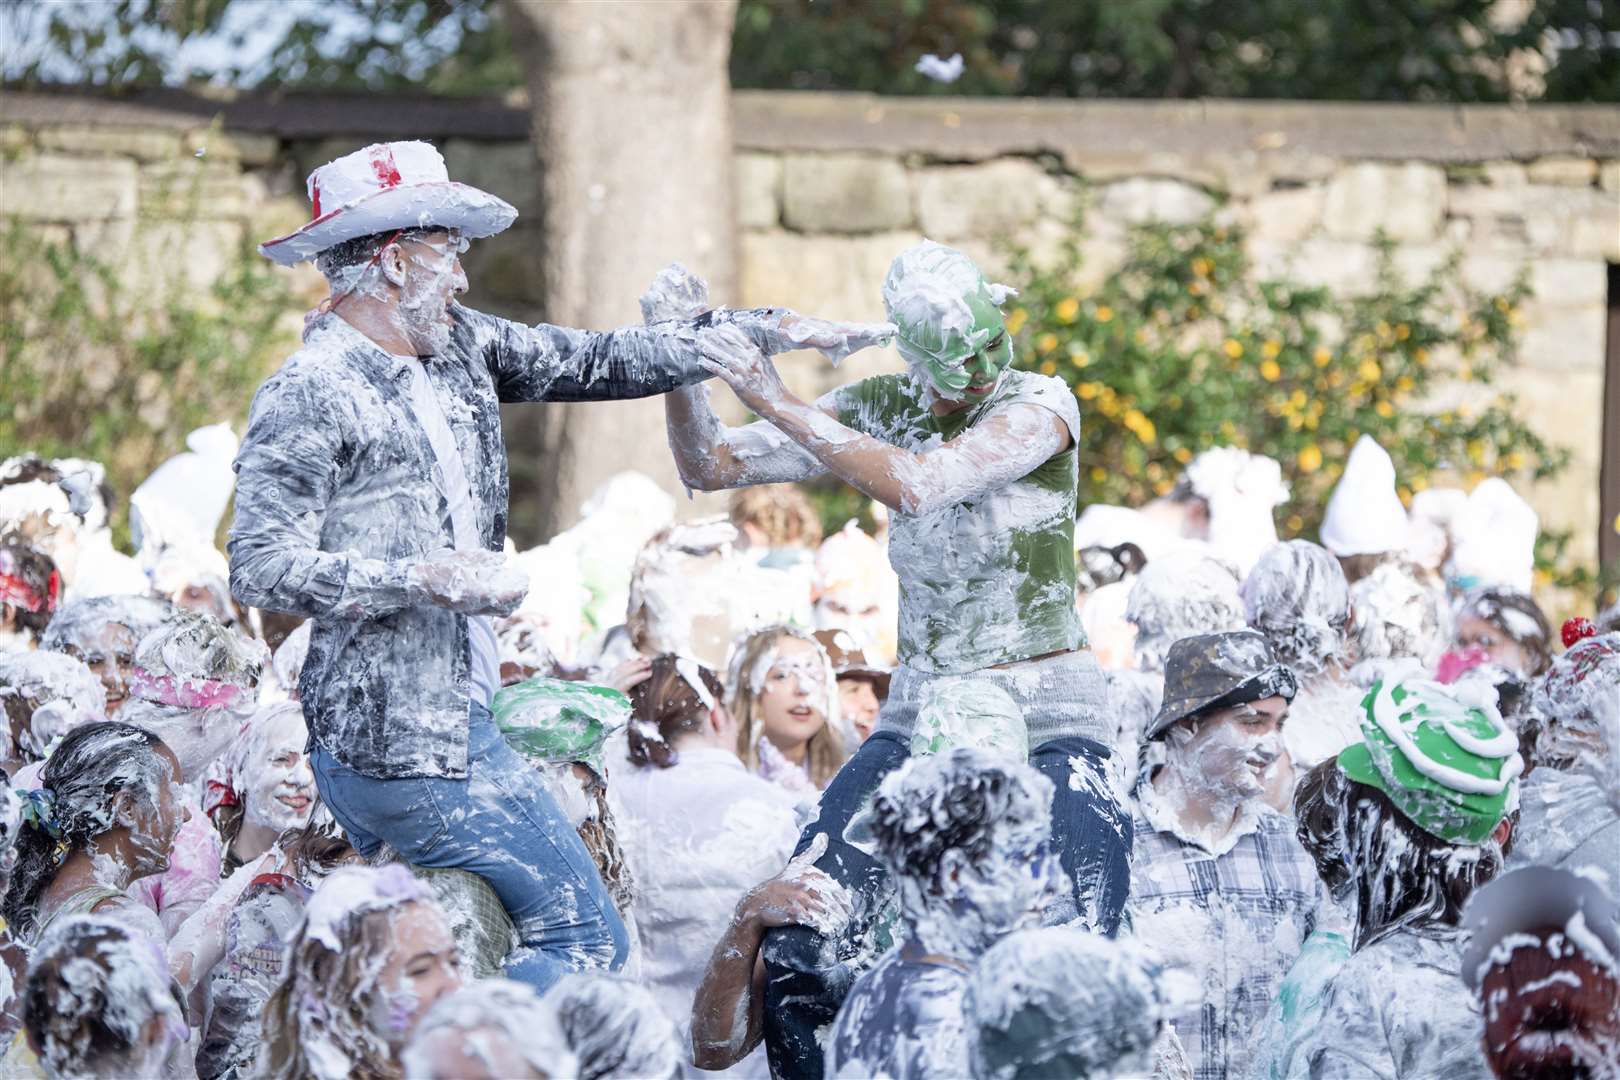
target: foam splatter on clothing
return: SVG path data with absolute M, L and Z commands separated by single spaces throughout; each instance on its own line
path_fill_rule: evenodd
M 1315 925 L 1327 897 L 1313 864 L 1295 837 L 1293 823 L 1256 800 L 1215 853 L 1180 834 L 1169 811 L 1155 800 L 1150 782 L 1139 786 L 1132 868 L 1131 909 L 1136 933 L 1160 952 L 1165 962 L 1192 970 L 1201 981 L 1202 1005 L 1196 1011 L 1172 1020 L 1193 1061 L 1195 1080 L 1217 1080 L 1245 1075 L 1255 1030 L 1270 1005 L 1277 987 Z
M 895 948 L 856 981 L 839 1012 L 827 1042 L 825 1076 L 832 1080 L 862 1080 L 873 1077 L 907 1080 L 966 1076 L 968 1071 L 965 1024 L 963 1008 L 969 972 L 954 964 L 906 958 L 904 948 Z
M 223 851 L 219 835 L 207 817 L 198 810 L 179 829 L 171 850 L 169 870 L 139 879 L 130 886 L 129 893 L 157 915 L 169 937 L 173 937 L 185 920 L 199 909 L 220 885 Z
M 844 387 L 828 396 L 839 421 L 849 428 L 919 454 L 957 437 L 994 409 L 1016 404 L 1037 405 L 1056 414 L 1069 430 L 1072 444 L 1027 475 L 982 494 L 920 514 L 896 511 L 891 519 L 890 562 L 900 579 L 899 662 L 913 669 L 937 673 L 959 673 L 1078 647 L 1084 642 L 1074 601 L 1073 525 L 1077 496 L 1077 461 L 1080 418 L 1073 396 L 1059 379 L 1009 370 L 985 403 L 947 416 L 934 415 L 917 380 L 908 375 L 881 375 Z
M 303 348 L 259 389 L 237 460 L 236 514 L 229 541 L 232 592 L 244 603 L 313 618 L 309 653 L 299 684 L 313 739 L 345 764 L 370 777 L 465 776 L 467 771 L 467 709 L 470 690 L 467 616 L 424 603 L 408 580 L 408 569 L 426 554 L 456 546 L 446 501 L 436 482 L 436 455 L 410 405 L 409 369 L 337 316 L 327 315 L 312 323 Z M 455 305 L 448 349 L 423 363 L 473 487 L 472 502 L 480 543 L 492 553 L 502 550 L 507 524 L 508 472 L 499 414 L 501 402 L 609 400 L 654 394 L 704 377 L 688 323 L 597 333 L 519 324 Z
M 1477 1080 L 1491 1075 L 1480 1045 L 1484 1022 L 1474 998 L 1459 977 L 1460 933 L 1448 928 L 1428 928 L 1421 931 L 1401 930 L 1353 952 L 1326 992 L 1321 1020 L 1294 1051 L 1292 1075 L 1308 1075 L 1314 1080 Z

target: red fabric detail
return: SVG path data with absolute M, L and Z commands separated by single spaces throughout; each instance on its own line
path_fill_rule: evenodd
M 1598 628 L 1587 618 L 1572 618 L 1563 624 L 1561 632 L 1562 640 L 1566 649 L 1571 647 L 1577 642 L 1583 639 L 1596 636 Z
M 321 192 L 318 182 L 312 186 L 312 221 L 318 219 L 322 216 L 321 205 Z
M 0 572 L 0 603 L 10 604 L 31 613 L 46 612 L 54 609 L 54 599 L 43 597 L 19 577 Z
M 373 148 L 371 158 L 374 171 L 380 183 L 387 189 L 401 184 L 402 178 L 391 151 L 387 146 L 380 145 Z
M 47 592 L 48 610 L 54 611 L 57 607 L 60 594 L 60 580 L 59 571 L 52 569 L 48 581 Z
M 216 779 L 209 779 L 206 784 L 206 789 L 203 800 L 204 811 L 211 820 L 219 808 L 226 806 L 233 806 L 240 805 L 240 800 L 237 794 L 226 782 Z

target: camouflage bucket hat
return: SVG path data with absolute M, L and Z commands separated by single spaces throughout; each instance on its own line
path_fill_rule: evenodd
M 1213 708 L 1231 707 L 1279 695 L 1292 702 L 1298 688 L 1297 680 L 1291 670 L 1277 661 L 1268 641 L 1256 631 L 1235 631 L 1191 636 L 1174 642 L 1166 655 L 1164 693 L 1160 710 L 1144 734 L 1144 739 L 1158 738 L 1177 722 Z
M 1350 779 L 1382 790 L 1405 816 L 1429 834 L 1452 843 L 1481 844 L 1517 805 L 1518 779 L 1523 767 L 1516 734 L 1505 724 L 1494 704 L 1465 687 L 1447 687 L 1422 679 L 1397 683 L 1376 683 L 1363 700 L 1362 743 L 1346 748 L 1337 758 L 1341 771 Z
M 608 737 L 628 723 L 632 707 L 626 695 L 609 688 L 586 683 L 546 678 L 536 678 L 501 689 L 494 697 L 492 712 L 497 726 L 510 746 L 531 761 L 554 763 L 584 762 L 599 774 L 603 774 L 602 748 Z

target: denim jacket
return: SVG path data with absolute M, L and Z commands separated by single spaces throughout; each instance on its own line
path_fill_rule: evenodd
M 299 685 L 312 743 L 363 775 L 381 778 L 466 776 L 470 663 L 466 617 L 431 604 L 408 581 L 408 569 L 427 553 L 454 546 L 448 505 L 436 481 L 434 452 L 409 403 L 409 361 L 389 355 L 339 317 L 327 313 L 311 325 L 302 347 L 257 392 L 237 459 L 234 519 L 228 542 L 231 593 L 245 604 L 307 617 L 313 621 L 308 657 Z M 612 400 L 654 395 L 702 379 L 695 331 L 710 320 L 760 321 L 760 312 L 714 312 L 695 321 L 595 332 L 515 323 L 456 305 L 448 350 L 423 362 L 464 461 L 482 545 L 502 551 L 507 526 L 508 472 L 498 405 L 505 402 Z

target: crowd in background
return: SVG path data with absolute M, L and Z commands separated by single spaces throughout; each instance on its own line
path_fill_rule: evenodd
M 1029 740 L 1017 703 L 985 679 L 941 679 L 922 703 L 908 755 L 843 836 L 889 872 L 877 900 L 847 894 L 794 852 L 826 786 L 876 725 L 895 661 L 898 591 L 881 520 L 825 535 L 807 498 L 789 485 L 740 491 L 727 518 L 677 522 L 675 501 L 643 476 L 621 474 L 590 499 L 577 525 L 540 547 L 507 555 L 534 583 L 521 607 L 496 623 L 502 686 L 491 709 L 500 734 L 545 783 L 587 849 L 628 934 L 622 971 L 568 975 L 544 996 L 500 975 L 525 946 L 486 881 L 466 871 L 413 868 L 387 849 L 363 859 L 318 798 L 298 691 L 310 633 L 285 616 L 238 606 L 214 535 L 231 490 L 234 435 L 207 428 L 128 499 L 134 556 L 111 542 L 109 494 L 95 462 L 16 457 L 0 465 L 0 702 L 5 709 L 0 815 L 4 1076 L 669 1077 L 696 1070 L 765 1077 L 762 949 L 772 927 L 868 925 L 824 1048 L 827 1076 L 1516 1077 L 1620 1076 L 1620 611 L 1553 626 L 1530 594 L 1536 515 L 1501 481 L 1399 501 L 1389 460 L 1370 439 L 1355 448 L 1317 543 L 1278 540 L 1271 513 L 1287 495 L 1273 461 L 1230 448 L 1205 452 L 1163 499 L 1142 508 L 1090 507 L 1077 522 L 1078 607 L 1118 723 L 1106 780 L 1130 815 L 1130 898 L 1114 935 L 1079 928 L 1052 845 L 1053 779 L 1027 764 Z

